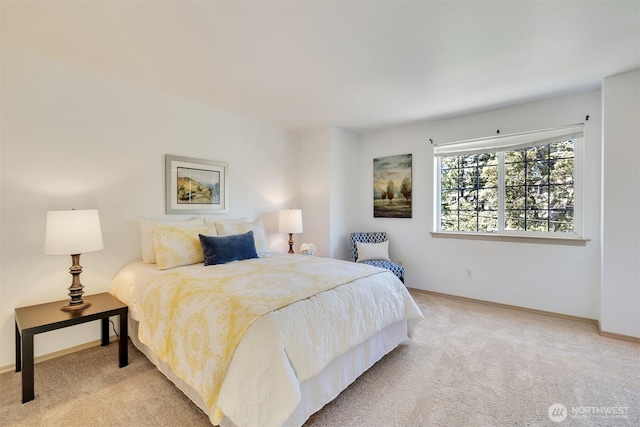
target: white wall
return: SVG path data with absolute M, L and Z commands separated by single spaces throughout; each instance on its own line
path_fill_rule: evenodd
M 603 172 L 602 275 L 602 289 L 601 330 L 626 335 L 640 337 L 640 71 L 634 71 L 606 78 L 603 83 Z
M 348 242 L 348 235 L 353 229 L 359 207 L 357 200 L 358 183 L 362 175 L 358 167 L 358 139 L 356 135 L 337 127 L 327 127 L 299 132 L 299 138 L 301 142 L 300 167 L 301 175 L 300 182 L 304 227 L 304 232 L 301 237 L 305 242 L 314 243 L 318 251 L 316 255 L 347 260 L 351 259 Z
M 357 223 L 362 231 L 380 230 L 389 232 L 391 259 L 403 259 L 406 267 L 406 285 L 410 287 L 594 319 L 599 317 L 600 235 L 600 184 L 601 114 L 600 91 L 591 91 L 572 95 L 469 115 L 433 121 L 361 136 L 359 159 L 361 175 L 358 197 L 360 209 Z M 501 135 L 584 122 L 586 114 L 591 117 L 585 124 L 585 237 L 592 239 L 584 246 L 571 246 L 433 238 L 429 233 L 433 228 L 434 169 L 433 150 L 428 139 L 440 142 L 461 140 L 494 135 L 499 128 Z M 412 186 L 413 218 L 407 219 L 372 218 L 372 178 L 374 157 L 413 153 Z M 465 269 L 472 269 L 473 278 L 465 278 Z
M 358 209 L 357 192 L 362 175 L 357 162 L 359 146 L 357 136 L 351 133 L 332 126 L 330 130 L 330 241 L 331 248 L 330 257 L 340 259 L 351 260 L 351 256 L 348 236 L 350 232 L 354 231 L 355 221 L 350 221 L 351 217 L 355 220 L 355 213 Z
M 82 255 L 82 280 L 87 294 L 107 291 L 111 279 L 122 266 L 141 257 L 136 217 L 164 214 L 164 154 L 171 154 L 229 162 L 230 213 L 224 217 L 263 217 L 272 250 L 285 252 L 287 236 L 277 233 L 277 212 L 281 208 L 300 204 L 298 166 L 299 148 L 294 136 L 277 127 L 127 83 L 67 66 L 26 53 L 4 49 L 2 53 L 2 123 L 0 231 L 0 367 L 14 364 L 14 307 L 65 299 L 71 278 L 68 272 L 71 257 L 43 255 L 45 215 L 47 210 L 97 208 L 100 212 L 105 246 L 104 250 Z M 34 341 L 37 356 L 98 339 L 100 326 L 96 323 L 40 335 Z
M 330 257 L 331 248 L 330 227 L 330 148 L 329 144 L 330 138 L 330 128 L 322 128 L 307 131 L 300 133 L 300 157 L 299 161 L 300 173 L 301 203 L 304 233 L 300 235 L 294 235 L 294 251 L 298 253 L 300 244 L 304 242 L 313 243 L 317 248 L 316 256 Z

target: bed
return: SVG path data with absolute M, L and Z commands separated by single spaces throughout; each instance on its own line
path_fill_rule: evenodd
M 143 255 L 143 261 L 127 265 L 115 276 L 110 288 L 111 293 L 129 305 L 130 324 L 129 335 L 131 340 L 163 374 L 208 415 L 213 425 L 246 427 L 263 426 L 300 426 L 315 412 L 332 400 L 360 375 L 411 335 L 414 324 L 422 318 L 422 314 L 400 280 L 387 270 L 356 263 L 311 256 L 268 253 L 261 222 L 208 223 L 150 226 L 156 262 Z M 255 251 L 252 256 L 214 264 L 210 262 L 211 248 L 204 239 L 219 246 L 242 240 L 246 247 L 248 236 Z

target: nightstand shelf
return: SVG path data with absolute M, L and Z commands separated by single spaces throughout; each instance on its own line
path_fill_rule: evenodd
M 34 335 L 67 327 L 97 320 L 101 320 L 101 346 L 109 345 L 109 317 L 118 315 L 120 328 L 119 349 L 119 367 L 128 366 L 128 306 L 120 301 L 109 293 L 102 293 L 84 297 L 93 305 L 81 311 L 63 311 L 59 309 L 69 301 L 65 300 L 25 307 L 15 308 L 15 332 L 16 372 L 22 371 L 22 404 L 34 399 Z

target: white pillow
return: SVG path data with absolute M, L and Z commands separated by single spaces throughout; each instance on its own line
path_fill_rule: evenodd
M 389 240 L 381 243 L 366 243 L 356 242 L 358 257 L 357 261 L 374 260 L 383 260 L 390 261 L 388 249 Z
M 154 241 L 151 232 L 151 227 L 154 225 L 180 225 L 185 226 L 202 225 L 202 217 L 193 217 L 188 219 L 178 218 L 138 218 L 139 229 L 140 233 L 141 242 L 142 258 L 143 262 L 151 264 L 156 263 L 156 256 L 154 248 Z
M 264 228 L 263 223 L 261 219 L 257 219 L 251 222 L 215 221 L 215 224 L 218 236 L 225 236 L 243 234 L 249 231 L 253 231 L 253 233 L 256 249 L 258 255 L 264 254 L 268 252 L 268 245 Z
M 249 219 L 245 217 L 241 218 L 228 218 L 222 219 L 214 217 L 206 216 L 201 217 L 203 218 L 205 224 L 214 224 L 217 222 L 225 224 L 234 224 L 245 223 L 250 222 Z
M 204 262 L 204 256 L 200 240 L 199 235 L 216 236 L 216 230 L 214 225 L 194 225 L 186 226 L 181 223 L 178 225 L 151 225 L 151 232 L 154 242 L 154 248 L 156 256 L 156 268 L 163 270 L 184 265 L 189 265 Z

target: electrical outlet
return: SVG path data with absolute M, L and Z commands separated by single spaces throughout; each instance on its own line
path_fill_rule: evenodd
M 467 279 L 471 279 L 473 276 L 473 272 L 472 270 L 467 268 L 466 270 L 465 268 L 465 275 Z
M 401 266 L 404 266 L 404 261 L 403 259 L 399 259 L 397 263 Z

